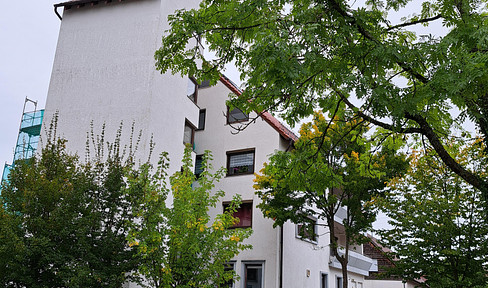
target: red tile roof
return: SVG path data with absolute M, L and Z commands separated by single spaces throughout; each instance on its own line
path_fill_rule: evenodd
M 295 135 L 294 132 L 289 129 L 282 123 L 268 112 L 264 111 L 265 112 L 258 113 L 261 117 L 263 119 L 278 132 L 281 136 L 287 140 L 291 140 L 294 141 L 298 140 L 298 136 Z M 230 79 L 223 75 L 221 75 L 220 80 L 223 84 L 227 87 L 235 94 L 239 96 L 242 94 L 242 90 L 234 83 Z

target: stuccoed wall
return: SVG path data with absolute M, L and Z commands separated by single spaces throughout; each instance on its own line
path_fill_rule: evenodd
M 108 4 L 87 5 L 80 8 L 73 8 L 64 11 L 47 100 L 44 133 L 55 112 L 59 112 L 58 134 L 68 140 L 68 148 L 83 157 L 85 152 L 86 137 L 92 121 L 96 135 L 100 133 L 102 125 L 106 123 L 106 141 L 113 141 L 115 132 L 123 121 L 123 143 L 127 144 L 131 125 L 135 123 L 136 134 L 142 129 L 143 134 L 137 156 L 144 161 L 149 153 L 149 142 L 152 134 L 156 145 L 153 162 L 157 162 L 157 155 L 162 151 L 169 151 L 171 160 L 171 172 L 179 170 L 183 149 L 183 134 L 185 118 L 196 125 L 198 120 L 198 107 L 186 97 L 187 79 L 176 75 L 161 75 L 155 68 L 154 52 L 159 46 L 163 29 L 167 28 L 166 18 L 169 12 L 177 8 L 197 6 L 197 1 L 175 1 L 142 0 L 136 1 L 112 2 Z

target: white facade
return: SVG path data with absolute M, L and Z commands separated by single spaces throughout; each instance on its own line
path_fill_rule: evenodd
M 46 106 L 44 123 L 48 125 L 56 111 L 59 116 L 57 131 L 68 140 L 68 148 L 83 157 L 88 133 L 93 122 L 95 133 L 100 133 L 101 124 L 106 124 L 106 141 L 111 141 L 119 125 L 123 122 L 123 140 L 127 144 L 130 127 L 134 122 L 136 131 L 144 130 L 137 156 L 143 159 L 147 158 L 151 134 L 156 144 L 154 154 L 167 150 L 172 161 L 169 173 L 179 170 L 184 148 L 183 142 L 185 121 L 198 128 L 200 109 L 205 109 L 205 129 L 195 131 L 194 147 L 195 155 L 203 154 L 204 150 L 212 150 L 214 167 L 227 167 L 228 152 L 254 149 L 254 171 L 258 172 L 273 152 L 288 149 L 294 136 L 268 113 L 235 136 L 224 115 L 227 111 L 226 101 L 230 92 L 238 93 L 236 88 L 225 76 L 214 86 L 199 89 L 196 104 L 186 97 L 188 79 L 168 74 L 161 75 L 154 67 L 154 52 L 159 47 L 162 31 L 167 30 L 166 16 L 176 9 L 196 7 L 198 0 L 171 1 L 162 0 L 93 1 L 80 0 L 63 3 L 64 11 Z M 237 288 L 293 288 L 297 287 L 336 288 L 338 277 L 342 277 L 342 272 L 335 265 L 334 259 L 330 257 L 328 232 L 322 225 L 317 227 L 318 238 L 314 243 L 297 237 L 297 225 L 287 222 L 282 229 L 272 227 L 274 221 L 263 217 L 262 212 L 255 206 L 260 202 L 252 189 L 254 174 L 226 176 L 215 188 L 227 191 L 224 201 L 231 201 L 233 194 L 241 194 L 244 202 L 252 202 L 252 228 L 254 232 L 247 242 L 253 245 L 253 250 L 242 252 L 232 263 L 242 279 L 233 286 Z M 359 268 L 351 264 L 349 276 L 350 287 L 364 288 L 364 276 L 368 269 L 363 264 Z M 255 280 L 245 284 L 245 269 L 256 269 L 260 271 Z M 351 262 L 365 258 L 361 253 L 352 254 Z M 216 214 L 222 212 L 223 205 L 210 212 Z
M 144 131 L 138 153 L 139 159 L 146 159 L 150 140 L 152 134 L 156 143 L 156 151 L 167 151 L 172 159 L 170 172 L 179 169 L 178 161 L 182 158 L 183 148 L 183 133 L 186 118 L 193 123 L 197 123 L 198 107 L 186 97 L 187 79 L 169 74 L 162 75 L 154 67 L 154 53 L 161 41 L 162 30 L 167 29 L 166 19 L 169 11 L 187 6 L 194 7 L 198 1 L 175 1 L 143 0 L 105 3 L 101 0 L 96 6 L 86 2 L 83 7 L 74 6 L 64 10 L 45 110 L 45 127 L 49 125 L 54 113 L 59 112 L 58 130 L 62 136 L 68 139 L 68 148 L 82 156 L 85 152 L 86 140 L 92 121 L 96 135 L 100 133 L 102 125 L 106 123 L 106 141 L 113 141 L 115 132 L 123 121 L 123 137 L 129 138 L 131 125 L 135 123 L 136 135 L 140 129 Z

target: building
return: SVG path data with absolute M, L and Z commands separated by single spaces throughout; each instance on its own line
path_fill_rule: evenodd
M 259 200 L 252 189 L 253 172 L 259 171 L 269 155 L 275 151 L 289 149 L 297 137 L 269 113 L 263 113 L 258 119 L 256 112 L 247 115 L 236 109 L 230 111 L 226 104 L 229 93 L 240 94 L 240 89 L 223 75 L 217 84 L 210 87 L 204 83 L 198 85 L 188 78 L 167 74 L 160 75 L 154 66 L 154 51 L 158 48 L 162 31 L 168 28 L 166 21 L 168 15 L 177 9 L 197 7 L 199 1 L 138 0 L 112 1 L 78 0 L 55 4 L 55 11 L 62 20 L 45 111 L 45 123 L 49 123 L 58 114 L 57 133 L 68 140 L 67 149 L 83 154 L 85 150 L 87 135 L 92 129 L 98 134 L 102 125 L 106 125 L 106 139 L 110 139 L 122 123 L 126 132 L 134 122 L 135 130 L 144 130 L 136 157 L 147 157 L 151 136 L 156 144 L 155 152 L 167 151 L 171 160 L 170 173 L 179 170 L 185 143 L 193 143 L 196 163 L 205 150 L 212 150 L 214 167 L 226 166 L 229 174 L 215 188 L 227 191 L 223 204 L 210 213 L 222 212 L 227 202 L 237 193 L 242 195 L 243 204 L 238 212 L 241 227 L 252 227 L 254 233 L 247 241 L 254 246 L 253 250 L 243 252 L 230 263 L 242 278 L 232 285 L 237 288 L 322 287 L 337 288 L 342 287 L 340 265 L 330 255 L 327 230 L 322 226 L 311 223 L 316 236 L 306 237 L 300 236 L 298 232 L 304 226 L 287 223 L 282 227 L 274 229 L 272 220 L 265 218 L 256 206 Z M 363 288 L 365 279 L 374 261 L 362 254 L 362 246 L 351 252 L 349 269 L 350 287 Z M 235 135 L 232 126 L 252 122 L 245 130 Z M 338 213 L 336 219 L 340 224 L 342 213 Z M 63 9 L 62 18 L 59 9 Z
M 365 284 L 366 282 L 365 288 L 410 288 L 419 287 L 427 279 L 408 280 L 410 281 L 404 280 L 399 277 L 383 275 L 381 274 L 387 272 L 388 268 L 391 268 L 395 266 L 395 259 L 391 259 L 392 250 L 380 244 L 377 239 L 370 235 L 367 235 L 370 241 L 364 245 L 364 254 L 373 259 L 375 264 L 366 278 Z

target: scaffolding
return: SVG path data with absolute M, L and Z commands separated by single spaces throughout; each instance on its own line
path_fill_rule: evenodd
M 37 101 L 30 100 L 26 96 L 24 103 L 22 115 L 17 142 L 14 151 L 14 157 L 11 165 L 5 163 L 2 178 L 2 182 L 8 180 L 8 176 L 16 161 L 23 159 L 28 159 L 34 156 L 38 146 L 40 137 L 40 133 L 44 114 L 44 110 L 37 110 Z M 26 108 L 27 104 L 34 104 L 34 110 L 26 113 Z

